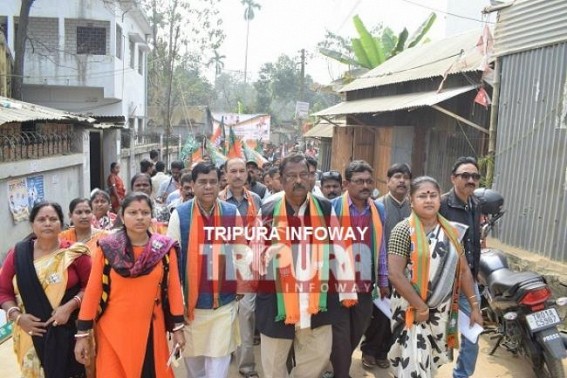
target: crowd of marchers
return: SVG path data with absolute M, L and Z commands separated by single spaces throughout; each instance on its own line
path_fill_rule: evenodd
M 457 327 L 459 310 L 470 318 L 470 322 L 482 325 L 476 276 L 480 257 L 480 209 L 473 192 L 480 182 L 479 166 L 473 157 L 458 158 L 451 171 L 452 190 L 443 194 L 435 178 L 424 176 L 413 178 L 408 164 L 394 164 L 385 172 L 374 172 L 373 166 L 362 160 L 351 161 L 344 171 L 318 172 L 316 158 L 295 151 L 259 167 L 257 162 L 232 157 L 219 168 L 206 158 L 187 167 L 180 161 L 171 162 L 169 175 L 154 150 L 127 187 L 120 177 L 120 164 L 112 163 L 106 189 L 94 189 L 89 198 L 76 198 L 64 207 L 50 200 L 35 204 L 29 216 L 32 233 L 10 249 L 0 272 L 0 305 L 13 325 L 14 352 L 23 377 L 172 377 L 176 365 L 183 364 L 188 377 L 228 377 L 231 359 L 242 377 L 259 377 L 257 363 L 265 377 L 348 378 L 354 350 L 360 345 L 363 367 L 388 369 L 397 377 L 433 377 L 440 366 L 452 362 L 452 350 L 460 348 L 459 357 L 454 363 L 454 378 L 472 376 L 479 347 L 460 335 Z M 220 238 L 205 230 L 262 227 L 275 238 Z M 296 231 L 336 227 L 351 230 L 352 237 L 333 238 Z M 375 176 L 384 175 L 389 192 L 382 196 L 376 195 Z M 254 347 L 259 345 L 261 362 L 255 360 Z M 71 225 L 66 228 L 64 213 L 67 209 Z M 390 307 L 390 311 L 379 310 L 380 301 Z

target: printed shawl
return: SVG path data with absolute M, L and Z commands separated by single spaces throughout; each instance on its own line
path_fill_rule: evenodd
M 189 322 L 193 320 L 199 293 L 199 288 L 201 280 L 202 258 L 205 254 L 203 252 L 203 247 L 206 242 L 205 237 L 203 216 L 199 205 L 196 200 L 191 207 L 191 226 L 189 231 L 186 272 L 184 292 L 187 294 L 188 318 Z M 212 241 L 212 259 L 213 309 L 219 308 L 220 277 L 221 279 L 220 264 L 220 257 L 222 253 L 223 245 L 223 240 L 217 239 Z M 218 199 L 214 206 L 212 217 L 212 227 L 218 227 L 222 226 L 222 216 L 221 205 Z
M 127 277 L 134 278 L 140 276 L 149 274 L 154 268 L 177 242 L 170 238 L 156 233 L 150 235 L 148 242 L 139 258 L 135 260 L 131 244 L 125 230 L 120 230 L 104 238 L 100 239 L 98 243 L 110 265 L 117 273 L 123 277 Z
M 429 242 L 422 223 L 416 214 L 412 212 L 409 218 L 411 245 L 411 282 L 414 288 L 423 300 L 427 303 L 429 287 L 429 275 L 430 255 Z M 457 263 L 451 303 L 451 308 L 449 316 L 447 340 L 449 348 L 458 348 L 458 331 L 457 324 L 460 275 L 459 263 Z M 438 222 L 457 251 L 460 257 L 464 252 L 462 246 L 459 241 L 457 231 L 453 225 L 446 219 L 442 216 L 438 214 Z M 411 327 L 414 321 L 416 309 L 412 309 L 411 305 L 406 312 L 406 328 Z
M 297 284 L 292 253 L 292 244 L 287 235 L 289 225 L 287 217 L 286 200 L 285 194 L 275 205 L 272 227 L 277 230 L 278 240 L 274 241 L 272 246 L 277 245 L 277 254 L 273 260 L 274 276 L 276 281 L 277 313 L 275 321 L 283 321 L 287 324 L 296 324 L 300 319 L 299 293 L 296 288 Z M 310 274 L 311 279 L 307 286 L 309 293 L 308 313 L 313 314 L 327 310 L 327 293 L 320 290 L 322 286 L 328 278 L 329 264 L 329 239 L 321 240 L 314 238 L 311 243 L 302 240 L 301 247 L 305 248 L 309 244 L 311 257 Z M 309 192 L 307 198 L 309 209 L 309 225 L 314 228 L 327 226 L 320 204 Z M 303 288 L 307 283 L 301 283 Z
M 370 209 L 371 217 L 371 221 L 370 228 L 372 233 L 371 236 L 372 260 L 374 271 L 376 275 L 376 280 L 378 280 L 378 272 L 379 256 L 382 244 L 384 242 L 383 237 L 383 226 L 377 207 L 369 197 L 368 201 L 368 205 Z M 340 217 L 341 224 L 343 227 L 350 228 L 352 227 L 348 197 L 348 192 L 341 196 L 341 201 L 340 214 L 336 215 Z M 352 246 L 353 242 L 352 239 L 346 238 L 343 242 L 345 246 L 345 250 L 350 254 L 351 261 L 354 261 L 352 257 Z M 378 285 L 375 285 L 373 292 L 373 297 L 378 297 Z

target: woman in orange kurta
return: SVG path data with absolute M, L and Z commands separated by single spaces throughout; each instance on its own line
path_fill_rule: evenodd
M 75 356 L 80 363 L 88 363 L 93 354 L 89 349 L 88 336 L 100 305 L 103 310 L 97 319 L 94 331 L 96 340 L 96 354 L 95 358 L 97 377 L 158 377 L 173 377 L 172 369 L 167 364 L 169 353 L 166 337 L 166 325 L 162 303 L 169 302 L 172 324 L 173 343 L 182 350 L 185 344 L 183 332 L 183 303 L 177 265 L 176 242 L 165 236 L 148 233 L 152 211 L 150 198 L 146 194 L 134 192 L 124 199 L 121 213 L 125 228 L 99 240 L 99 246 L 93 255 L 93 266 L 80 311 Z M 166 264 L 169 268 L 166 290 L 161 290 Z M 109 280 L 109 285 L 102 286 Z
M 89 200 L 85 198 L 74 198 L 69 205 L 69 215 L 72 225 L 72 226 L 59 234 L 59 238 L 73 242 L 80 242 L 85 244 L 92 253 L 96 248 L 98 239 L 106 235 L 105 231 L 93 227 L 91 223 L 94 216 L 91 205 Z

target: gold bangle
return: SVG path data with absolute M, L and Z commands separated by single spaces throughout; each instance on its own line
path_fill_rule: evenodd
M 476 299 L 476 293 L 475 295 L 469 296 L 468 299 Z
M 23 314 L 21 312 L 16 318 L 14 322 L 14 324 L 18 325 L 19 327 L 19 322 Z

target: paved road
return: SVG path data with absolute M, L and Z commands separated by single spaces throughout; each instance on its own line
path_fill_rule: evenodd
M 494 341 L 488 339 L 488 336 L 482 335 L 480 345 L 481 350 L 474 378 L 536 378 L 537 376 L 533 373 L 529 364 L 521 358 L 515 357 L 501 348 L 496 352 L 494 356 L 487 356 L 491 346 Z M 9 340 L 0 345 L 0 376 L 3 378 L 16 378 L 20 377 L 18 368 L 12 350 L 12 342 Z M 392 377 L 387 369 L 376 368 L 372 370 L 368 370 L 363 368 L 360 360 L 361 356 L 360 350 L 356 350 L 354 355 L 352 368 L 350 373 L 353 378 L 363 378 L 367 377 L 378 378 L 387 378 Z M 440 371 L 437 378 L 451 378 L 452 365 L 445 365 Z M 239 378 L 236 367 L 232 363 L 230 378 Z M 184 369 L 180 368 L 176 372 L 176 377 L 186 377 Z M 257 347 L 256 354 L 257 360 L 259 363 L 259 347 Z M 567 372 L 567 359 L 563 364 Z M 260 368 L 259 374 L 263 376 Z

